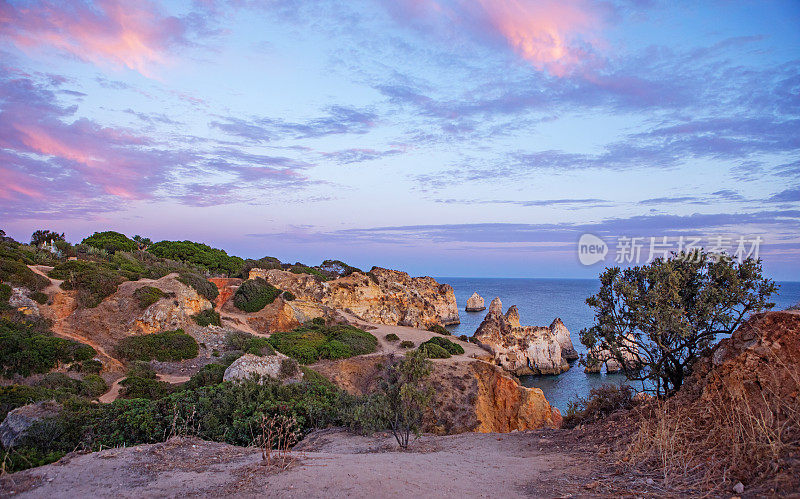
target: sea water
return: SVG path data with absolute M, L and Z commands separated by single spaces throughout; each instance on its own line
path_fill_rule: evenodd
M 600 287 L 598 279 L 544 279 L 439 277 L 437 281 L 450 284 L 454 289 L 462 324 L 447 328 L 456 336 L 464 334 L 472 336 L 487 312 L 464 312 L 467 299 L 475 292 L 483 297 L 487 308 L 494 297 L 500 297 L 504 312 L 512 305 L 517 305 L 521 324 L 547 327 L 558 316 L 570 331 L 573 344 L 579 354 L 585 354 L 586 350 L 580 342 L 579 333 L 581 329 L 591 327 L 594 319 L 594 312 L 585 302 L 586 298 L 596 293 Z M 553 376 L 524 376 L 520 378 L 523 385 L 542 389 L 548 401 L 562 412 L 566 411 L 569 401 L 588 394 L 592 388 L 603 384 L 627 382 L 622 373 L 585 374 L 582 366 L 575 360 L 567 372 Z M 779 282 L 779 293 L 772 299 L 776 304 L 773 310 L 782 310 L 800 302 L 800 282 Z

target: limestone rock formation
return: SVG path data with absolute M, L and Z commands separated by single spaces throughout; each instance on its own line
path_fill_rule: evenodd
M 24 437 L 30 427 L 39 420 L 57 415 L 60 411 L 62 406 L 54 401 L 44 401 L 19 407 L 9 412 L 0 426 L 0 440 L 4 448 L 8 449 L 16 444 L 20 439 Z
M 171 283 L 169 290 L 158 287 L 164 291 L 168 291 L 174 294 L 170 299 L 160 300 L 147 308 L 134 322 L 134 327 L 139 329 L 141 333 L 148 334 L 182 327 L 189 321 L 191 316 L 213 307 L 211 302 L 199 294 L 192 288 L 175 281 L 176 285 Z
M 280 353 L 273 355 L 269 355 L 261 357 L 253 354 L 244 354 L 231 364 L 224 372 L 223 381 L 235 381 L 248 380 L 255 376 L 262 378 L 265 377 L 282 380 L 284 382 L 296 382 L 302 380 L 303 374 L 296 361 Z
M 521 326 L 517 306 L 510 307 L 506 314 L 502 315 L 502 304 L 498 297 L 490 303 L 489 311 L 474 336 L 480 346 L 490 351 L 494 356 L 494 361 L 504 369 L 517 375 L 546 374 L 558 374 L 569 369 L 569 365 L 562 353 L 562 346 L 556 333 L 560 332 L 569 338 L 569 333 L 563 325 L 559 326 L 556 322 L 549 328 L 543 327 Z
M 579 358 L 579 356 L 575 349 L 570 336 L 570 332 L 563 323 L 560 318 L 556 318 L 550 326 L 551 333 L 554 334 L 562 349 L 562 357 L 568 360 L 574 360 Z
M 585 372 L 588 373 L 600 373 L 604 364 L 608 373 L 616 373 L 624 369 L 635 370 L 639 366 L 641 361 L 636 353 L 632 342 L 628 341 L 628 346 L 619 351 L 622 357 L 621 361 L 614 356 L 610 349 L 599 346 L 592 347 L 587 354 Z
M 311 302 L 329 308 L 349 312 L 363 320 L 380 324 L 409 326 L 423 328 L 436 324 L 447 325 L 460 323 L 453 287 L 446 284 L 440 284 L 431 277 L 411 277 L 404 272 L 374 267 L 369 273 L 357 272 L 335 280 L 323 282 L 308 274 L 297 274 L 276 269 L 269 270 L 253 269 L 251 276 L 263 277 L 274 286 L 295 295 L 296 299 L 288 304 L 296 311 L 302 306 L 297 301 Z
M 486 309 L 483 297 L 482 297 L 475 291 L 467 301 L 465 311 L 470 312 L 477 312 L 482 311 Z
M 27 289 L 13 286 L 11 295 L 8 302 L 10 306 L 15 308 L 20 312 L 27 316 L 38 317 L 40 316 L 39 304 L 27 296 Z

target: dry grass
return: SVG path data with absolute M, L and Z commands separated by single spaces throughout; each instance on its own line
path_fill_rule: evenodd
M 758 381 L 757 390 L 739 373 L 733 373 L 724 380 L 711 378 L 704 395 L 694 402 L 687 404 L 677 398 L 666 401 L 653 401 L 648 415 L 644 415 L 630 444 L 623 452 L 622 460 L 636 467 L 658 471 L 668 488 L 701 491 L 711 494 L 729 491 L 738 482 L 745 484 L 749 492 L 764 493 L 783 493 L 795 490 L 800 486 L 800 380 L 800 374 L 773 355 L 770 371 Z

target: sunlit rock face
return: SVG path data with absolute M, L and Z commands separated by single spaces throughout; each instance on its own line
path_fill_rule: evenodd
M 447 325 L 460 323 L 454 292 L 450 285 L 439 283 L 431 277 L 411 277 L 404 272 L 375 267 L 367 273 L 356 272 L 345 277 L 329 281 L 321 281 L 311 275 L 294 273 L 275 269 L 267 270 L 253 269 L 251 276 L 262 277 L 275 287 L 293 293 L 297 300 L 315 303 L 331 308 L 348 312 L 368 322 L 391 325 L 400 325 L 423 328 L 436 324 Z
M 570 368 L 561 343 L 572 345 L 568 331 L 560 320 L 556 321 L 549 327 L 521 326 L 517 306 L 510 307 L 506 314 L 502 315 L 502 304 L 499 298 L 495 298 L 490 305 L 489 311 L 474 336 L 478 343 L 493 354 L 495 363 L 507 371 L 519 375 L 558 374 Z
M 468 299 L 466 304 L 465 311 L 470 312 L 477 312 L 485 310 L 486 308 L 483 297 L 482 297 L 475 291 L 472 296 Z

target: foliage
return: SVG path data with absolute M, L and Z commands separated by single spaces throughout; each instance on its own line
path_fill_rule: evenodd
M 407 340 L 405 340 L 399 343 L 400 348 L 402 348 L 406 349 L 413 348 L 415 345 L 413 341 Z
M 441 347 L 451 355 L 460 355 L 465 353 L 463 347 L 446 338 L 436 336 L 431 338 L 425 342 L 420 345 L 420 348 L 433 344 L 437 345 Z
M 469 337 L 465 334 L 463 334 L 459 336 L 459 340 L 466 342 L 469 342 Z
M 161 289 L 151 286 L 145 286 L 135 290 L 132 295 L 141 309 L 145 309 L 167 295 Z
M 182 283 L 194 289 L 202 296 L 210 301 L 214 301 L 217 297 L 219 293 L 217 286 L 201 275 L 193 272 L 181 272 L 177 280 Z
M 4 283 L 0 283 L 0 310 L 2 310 L 3 305 L 7 304 L 12 294 L 12 289 L 10 285 Z
M 219 363 L 212 363 L 204 366 L 185 383 L 183 385 L 180 389 L 187 390 L 195 390 L 201 387 L 217 385 L 217 384 L 222 383 L 225 370 L 229 366 Z
M 433 343 L 422 343 L 417 350 L 425 354 L 427 358 L 438 359 L 443 359 L 450 358 L 451 354 L 444 348 L 437 344 Z
M 81 244 L 100 249 L 112 254 L 120 251 L 131 252 L 137 250 L 138 246 L 137 243 L 121 233 L 113 231 L 106 231 L 102 232 L 96 232 L 92 235 L 82 240 Z
M 36 302 L 40 304 L 46 304 L 48 301 L 48 296 L 44 293 L 40 291 L 34 291 L 29 294 L 29 297 Z
M 427 330 L 435 333 L 447 336 L 451 335 L 451 333 L 448 329 L 443 326 L 439 324 L 433 324 L 429 326 L 428 326 Z
M 296 299 L 296 296 L 292 293 L 289 291 L 284 291 L 281 296 L 286 301 L 292 301 Z
M 350 325 L 339 325 L 327 326 L 311 322 L 290 331 L 273 333 L 269 341 L 275 349 L 291 357 L 304 364 L 310 364 L 322 358 L 327 359 L 345 358 L 375 352 L 378 342 L 372 334 Z
M 0 375 L 7 376 L 18 374 L 28 376 L 33 373 L 44 373 L 57 366 L 59 362 L 65 363 L 90 359 L 96 354 L 95 350 L 90 346 L 71 340 L 55 337 L 48 331 L 43 331 L 31 322 L 14 322 L 4 319 L 0 319 Z
M 591 389 L 587 397 L 579 397 L 569 402 L 563 421 L 563 428 L 573 428 L 578 425 L 599 420 L 605 416 L 618 410 L 626 410 L 631 408 L 635 405 L 634 398 L 635 392 L 633 388 L 627 385 L 604 384 L 598 387 Z
M 319 270 L 315 268 L 304 265 L 298 262 L 289 268 L 289 271 L 296 274 L 308 274 L 313 276 L 319 280 L 323 281 L 327 280 L 324 274 Z
M 36 385 L 43 388 L 53 391 L 61 390 L 74 395 L 83 396 L 91 398 L 95 398 L 107 391 L 108 387 L 104 379 L 96 374 L 89 374 L 80 379 L 70 377 L 63 373 L 53 372 L 47 374 L 38 381 Z
M 103 365 L 101 361 L 94 359 L 89 359 L 82 362 L 72 363 L 68 370 L 82 372 L 80 373 L 98 374 L 102 371 Z
M 168 361 L 178 361 L 197 357 L 199 349 L 197 342 L 189 335 L 184 333 L 182 329 L 167 331 L 151 334 L 126 337 L 119 342 L 116 348 L 117 355 L 125 359 L 147 361 L 151 360 Z
M 137 244 L 139 249 L 141 250 L 145 249 L 154 243 L 152 241 L 151 239 L 137 234 L 132 238 Z
M 264 278 L 258 278 L 254 279 L 249 279 L 243 282 L 236 291 L 233 297 L 234 305 L 241 310 L 247 312 L 251 313 L 259 311 L 269 304 L 273 302 L 281 292 L 280 290 L 271 285 Z
M 382 382 L 382 394 L 372 400 L 380 406 L 389 426 L 399 445 L 407 449 L 411 433 L 418 436 L 422 426 L 424 412 L 430 403 L 434 391 L 428 386 L 427 379 L 432 371 L 433 366 L 423 353 L 419 351 L 413 351 L 406 354 L 404 359 L 387 367 Z
M 339 260 L 335 260 L 327 259 L 329 260 L 324 260 L 318 269 L 327 279 L 333 279 L 341 277 L 344 277 L 356 272 L 362 272 L 362 270 L 351 266 Z
M 281 269 L 282 265 L 279 259 L 267 256 L 256 260 L 254 259 L 245 259 L 239 274 L 244 279 L 248 279 L 250 270 L 257 268 L 266 270 L 275 269 Z
M 0 258 L 0 282 L 13 285 L 24 287 L 32 291 L 40 291 L 49 285 L 50 281 L 46 278 L 32 271 L 26 264 L 19 261 L 6 258 Z
M 48 274 L 51 278 L 64 280 L 60 287 L 66 290 L 78 290 L 78 303 L 89 308 L 95 307 L 101 303 L 103 299 L 116 292 L 119 285 L 127 279 L 120 274 L 101 263 L 77 260 L 62 263 L 54 267 Z
M 213 309 L 214 308 L 209 308 L 198 313 L 192 316 L 193 320 L 200 326 L 205 327 L 211 325 L 217 326 L 221 326 L 220 314 Z
M 626 376 L 632 380 L 647 381 L 658 395 L 671 395 L 681 386 L 696 359 L 721 334 L 730 334 L 751 314 L 775 306 L 766 300 L 778 289 L 773 281 L 762 277 L 761 262 L 748 259 L 741 263 L 700 251 L 675 255 L 671 258 L 658 258 L 648 265 L 621 270 L 617 267 L 609 268 L 600 275 L 601 290 L 586 301 L 595 311 L 595 325 L 581 332 L 581 342 L 591 350 L 587 362 L 597 362 L 592 352 L 607 350 L 623 366 Z
M 46 243 L 58 241 L 65 241 L 65 235 L 63 232 L 60 234 L 54 231 L 46 230 L 36 230 L 31 237 L 30 244 L 34 246 L 40 246 Z
M 211 247 L 207 245 L 186 240 L 187 241 L 161 241 L 149 246 L 147 251 L 158 257 L 187 262 L 201 267 L 211 272 L 231 276 L 239 274 L 244 264 L 244 259 L 234 256 L 230 256 L 223 250 Z
M 385 335 L 385 339 L 390 342 L 394 342 L 399 341 L 399 337 L 397 334 L 393 333 L 389 333 Z
M 229 349 L 252 354 L 259 356 L 274 355 L 275 351 L 267 338 L 260 337 L 239 331 L 231 331 L 226 337 L 226 344 Z
M 166 396 L 173 392 L 173 387 L 170 383 L 147 377 L 128 376 L 119 383 L 122 388 L 120 395 L 121 398 L 130 399 L 142 398 L 144 399 L 157 400 Z

